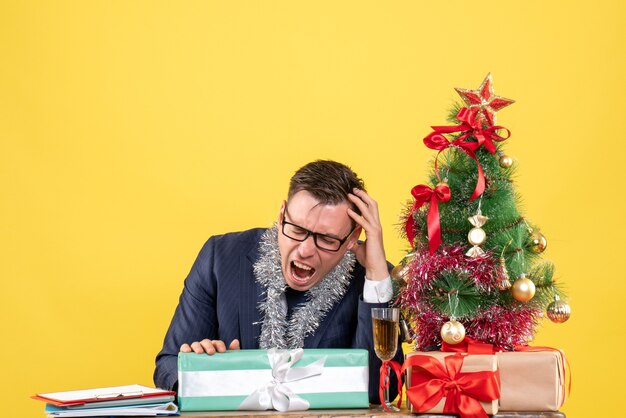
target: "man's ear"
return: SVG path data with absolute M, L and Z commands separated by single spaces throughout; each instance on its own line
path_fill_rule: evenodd
M 283 202 L 282 202 L 278 217 L 278 221 L 276 222 L 281 225 L 284 218 L 284 211 L 286 206 L 286 202 L 284 199 Z
M 359 238 L 361 234 L 362 228 L 361 226 L 357 226 L 354 230 L 349 239 L 348 238 L 347 249 L 350 250 L 356 245 Z

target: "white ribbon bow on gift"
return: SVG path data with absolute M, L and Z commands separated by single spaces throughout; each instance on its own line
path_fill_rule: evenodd
M 314 376 L 322 374 L 326 357 L 324 357 L 305 367 L 291 368 L 303 357 L 303 349 L 296 349 L 289 351 L 285 350 L 269 349 L 267 353 L 272 371 L 273 380 L 258 388 L 243 401 L 239 406 L 239 410 L 262 410 L 275 409 L 280 412 L 306 410 L 309 408 L 309 402 L 291 391 L 284 383 L 305 379 Z

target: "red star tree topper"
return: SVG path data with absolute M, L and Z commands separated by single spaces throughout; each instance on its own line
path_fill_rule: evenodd
M 455 89 L 470 109 L 476 109 L 476 117 L 478 121 L 489 126 L 494 126 L 496 122 L 496 112 L 515 102 L 513 100 L 495 95 L 493 86 L 491 73 L 488 73 L 479 88 L 475 90 L 456 88 Z

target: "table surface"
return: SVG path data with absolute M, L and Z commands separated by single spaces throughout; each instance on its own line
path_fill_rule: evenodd
M 444 417 L 456 418 L 456 415 L 431 414 L 411 414 L 407 409 L 403 409 L 399 412 L 388 412 L 375 408 L 368 409 L 357 409 L 315 410 L 288 412 L 266 411 L 219 411 L 197 412 L 182 412 L 181 417 L 188 417 L 204 418 L 220 416 L 253 417 L 265 417 L 269 416 L 295 418 L 293 417 L 316 418 L 363 418 L 367 417 L 372 418 L 383 417 L 406 418 L 446 418 Z M 492 417 L 497 418 L 565 418 L 565 414 L 558 412 L 502 412 L 502 411 Z

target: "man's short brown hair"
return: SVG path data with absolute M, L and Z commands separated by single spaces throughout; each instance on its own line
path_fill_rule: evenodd
M 347 201 L 353 207 L 347 197 L 348 193 L 352 193 L 355 188 L 360 189 L 365 191 L 364 183 L 351 168 L 343 164 L 330 160 L 318 160 L 307 164 L 296 171 L 290 181 L 288 199 L 298 192 L 303 190 L 308 192 L 323 204 L 327 204 L 336 205 Z

